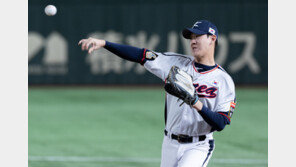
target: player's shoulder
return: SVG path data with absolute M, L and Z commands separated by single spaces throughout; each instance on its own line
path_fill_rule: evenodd
M 234 86 L 234 82 L 232 78 L 228 72 L 223 68 L 219 65 L 218 64 L 218 68 L 217 73 L 218 73 L 217 78 L 219 78 L 220 81 L 228 83 L 227 84 L 227 85 L 235 87 Z
M 163 52 L 162 54 L 166 56 L 173 56 L 182 58 L 187 59 L 194 60 L 193 56 L 186 55 L 178 53 L 172 52 Z
M 173 52 L 162 52 L 161 54 L 165 56 L 178 58 L 181 59 L 187 60 L 191 61 L 194 60 L 193 56 L 187 55 L 182 54 Z
M 178 64 L 182 65 L 181 64 L 187 65 L 193 61 L 194 60 L 193 56 L 186 55 L 173 52 L 156 52 L 156 54 L 161 55 L 164 57 L 166 57 L 166 59 L 168 59 L 178 62 Z

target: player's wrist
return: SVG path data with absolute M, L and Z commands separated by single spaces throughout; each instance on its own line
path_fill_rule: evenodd
M 197 95 L 196 95 L 195 99 L 192 101 L 190 105 L 192 105 L 192 106 L 196 104 L 197 103 L 199 99 Z
M 203 107 L 203 103 L 198 100 L 197 101 L 193 106 L 193 107 L 199 111 L 201 111 Z
M 102 40 L 102 47 L 106 47 L 108 45 L 108 41 L 104 40 Z

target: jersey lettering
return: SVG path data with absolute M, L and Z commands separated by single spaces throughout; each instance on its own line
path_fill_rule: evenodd
M 198 83 L 194 83 L 193 85 L 198 93 L 198 96 L 202 98 L 214 98 L 218 95 L 215 93 L 218 89 L 215 87 L 209 87 L 208 89 L 207 85 L 199 85 Z

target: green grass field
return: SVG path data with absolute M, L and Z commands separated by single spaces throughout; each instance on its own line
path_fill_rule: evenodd
M 85 87 L 67 88 L 68 87 L 39 88 L 29 87 L 29 126 L 29 167 L 149 167 L 160 166 L 161 147 L 163 135 L 164 123 L 164 90 L 160 88 L 89 88 Z M 258 167 L 267 166 L 268 138 L 268 109 L 267 88 L 238 88 L 236 91 L 238 103 L 232 119 L 231 125 L 226 127 L 223 131 L 214 133 L 216 147 L 208 167 Z

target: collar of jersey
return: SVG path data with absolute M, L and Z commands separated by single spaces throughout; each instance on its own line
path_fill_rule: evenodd
M 193 66 L 196 72 L 198 72 L 202 74 L 208 73 L 213 71 L 219 67 L 219 66 L 220 65 L 216 64 L 213 66 L 209 66 L 195 62 L 194 62 Z

